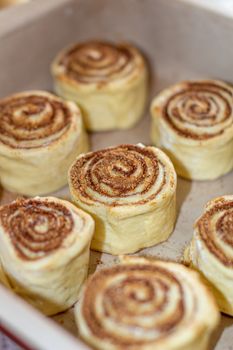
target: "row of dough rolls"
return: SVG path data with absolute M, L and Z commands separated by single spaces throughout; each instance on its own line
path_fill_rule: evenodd
M 87 273 L 91 241 L 93 236 L 92 247 L 98 250 L 110 252 L 114 254 L 133 252 L 166 239 L 173 229 L 176 216 L 175 209 L 176 173 L 168 157 L 159 149 L 137 145 L 123 145 L 85 154 L 78 157 L 71 167 L 68 176 L 72 195 L 78 206 L 91 213 L 95 220 L 97 229 L 94 234 L 94 222 L 90 215 L 67 202 L 50 197 L 18 200 L 0 208 L 0 231 L 1 281 L 43 312 L 49 315 L 66 310 L 78 300 L 81 287 L 85 280 Z M 80 301 L 75 308 L 75 315 L 81 336 L 97 349 L 123 349 L 127 346 L 136 349 L 185 350 L 206 350 L 211 336 L 219 321 L 219 313 L 211 294 L 202 282 L 198 274 L 180 264 L 136 257 L 124 257 L 124 262 L 109 269 L 104 269 L 90 277 L 85 287 Z M 224 216 L 222 226 L 224 231 L 229 220 Z M 51 283 L 52 288 L 47 288 L 48 279 Z M 152 223 L 156 224 L 152 232 Z
M 151 246 L 167 239 L 173 230 L 176 218 L 176 174 L 172 164 L 167 156 L 158 148 L 139 145 L 122 145 L 80 155 L 71 166 L 69 173 L 69 184 L 74 200 L 81 209 L 68 202 L 52 197 L 38 197 L 26 199 L 19 199 L 7 205 L 0 207 L 0 281 L 46 314 L 51 315 L 67 309 L 77 301 L 80 289 L 86 277 L 88 266 L 90 246 L 94 249 L 114 254 L 135 252 L 147 246 Z M 96 228 L 94 233 L 94 219 Z
M 77 156 L 88 151 L 88 139 L 83 126 L 82 116 L 79 107 L 74 102 L 66 102 L 48 93 L 40 91 L 32 91 L 12 95 L 0 101 L 0 179 L 3 187 L 14 192 L 31 196 L 50 193 L 59 189 L 67 183 L 67 171 L 70 165 Z M 161 92 L 153 101 L 151 106 L 152 120 L 152 141 L 169 155 L 178 174 L 186 178 L 199 180 L 216 178 L 230 171 L 233 167 L 233 104 L 232 87 L 222 82 L 214 80 L 197 81 L 181 82 Z M 126 83 L 131 75 L 141 76 L 142 72 L 137 71 L 135 62 L 140 61 L 143 67 L 142 71 L 146 74 L 145 64 L 139 52 L 135 49 L 135 57 L 127 61 L 125 57 L 127 49 L 134 52 L 134 48 L 128 46 L 120 48 L 116 45 L 98 42 L 89 42 L 85 44 L 77 45 L 71 49 L 62 53 L 55 61 L 53 67 L 60 64 L 65 70 L 71 81 L 75 78 L 75 84 L 87 90 L 96 105 L 100 108 L 105 108 L 109 104 L 103 99 L 95 98 L 95 93 L 99 92 L 96 85 L 101 84 L 101 93 L 104 86 L 109 88 L 113 85 L 118 87 L 125 98 L 118 102 L 116 90 L 112 92 L 112 97 L 116 102 L 117 110 L 130 100 L 121 85 Z M 101 112 L 95 107 L 97 115 L 93 118 L 101 129 L 106 123 L 111 122 L 110 111 Z M 140 98 L 133 94 L 131 103 L 127 106 L 129 114 L 135 116 L 135 109 Z M 126 111 L 117 111 L 116 122 L 122 120 L 127 123 L 128 117 Z M 77 102 L 72 96 L 59 93 L 64 97 Z M 86 114 L 85 109 L 79 101 L 84 119 Z M 141 103 L 141 112 L 146 103 Z M 140 92 L 141 99 L 145 93 Z M 87 106 L 91 106 L 91 102 L 87 102 Z
M 154 144 L 164 149 L 173 162 L 178 174 L 188 179 L 203 180 L 209 180 L 217 178 L 233 169 L 233 90 L 231 86 L 221 81 L 209 80 L 184 81 L 169 87 L 158 94 L 152 102 L 151 107 L 152 120 L 151 137 Z M 127 43 L 118 44 L 102 41 L 87 41 L 76 44 L 61 51 L 53 61 L 51 70 L 54 81 L 54 88 L 57 94 L 64 98 L 74 101 L 80 106 L 83 112 L 86 126 L 89 130 L 95 131 L 128 128 L 137 122 L 143 113 L 147 97 L 148 83 L 148 69 L 145 59 L 138 49 Z
M 15 94 L 0 100 L 0 181 L 3 187 L 10 191 L 29 196 L 42 195 L 56 191 L 67 183 L 67 172 L 70 165 L 77 156 L 88 151 L 88 140 L 84 125 L 90 130 L 103 130 L 121 128 L 128 128 L 134 125 L 143 114 L 146 102 L 148 73 L 145 61 L 141 53 L 134 46 L 127 44 L 118 44 L 92 41 L 76 45 L 61 52 L 54 61 L 52 70 L 55 81 L 55 90 L 64 100 L 44 91 L 31 91 Z
M 233 169 L 233 135 L 232 88 L 227 84 L 214 80 L 182 82 L 161 92 L 152 103 L 152 141 L 168 154 L 172 161 L 159 148 L 125 144 L 88 153 L 88 139 L 83 125 L 82 114 L 87 128 L 93 131 L 128 128 L 134 125 L 143 114 L 147 95 L 148 73 L 144 58 L 136 48 L 127 44 L 116 45 L 105 42 L 88 42 L 63 50 L 51 64 L 57 95 L 74 102 L 67 102 L 49 93 L 38 91 L 27 92 L 14 95 L 0 101 L 0 180 L 6 189 L 31 196 L 55 191 L 67 183 L 67 170 L 71 195 L 78 208 L 71 203 L 52 197 L 37 197 L 29 199 L 19 199 L 0 208 L 0 281 L 46 314 L 51 315 L 66 310 L 78 301 L 81 288 L 87 276 L 90 248 L 115 255 L 133 253 L 166 240 L 173 231 L 176 218 L 176 192 L 177 180 L 173 162 L 179 175 L 191 179 L 214 179 Z M 85 287 L 80 301 L 75 308 L 75 316 L 81 335 L 88 343 L 101 350 L 142 349 L 177 350 L 206 350 L 211 336 L 219 321 L 219 314 L 212 295 L 197 273 L 180 264 L 137 257 L 124 257 L 121 263 L 110 268 L 101 270 L 90 277 Z M 233 316 L 232 280 L 233 245 L 231 237 L 233 218 L 233 196 L 224 196 L 208 203 L 205 212 L 195 225 L 194 237 L 185 253 L 185 261 L 204 275 L 218 302 L 220 310 Z
M 89 262 L 90 244 L 94 230 L 94 221 L 89 215 L 69 202 L 53 197 L 36 197 L 29 199 L 19 199 L 7 205 L 0 207 L 0 279 L 2 283 L 47 315 L 51 315 L 66 310 L 78 300 L 80 289 L 87 275 Z

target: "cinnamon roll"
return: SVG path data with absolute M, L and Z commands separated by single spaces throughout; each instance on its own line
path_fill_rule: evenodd
M 136 145 L 122 145 L 93 152 L 78 157 L 69 170 L 69 184 L 72 197 L 77 205 L 88 212 L 94 217 L 96 224 L 95 234 L 92 243 L 92 249 L 113 254 L 123 254 L 136 252 L 140 249 L 151 246 L 166 240 L 173 230 L 176 217 L 176 174 L 169 158 L 161 151 L 154 147 L 146 147 L 141 144 Z
M 32 199 L 19 199 L 7 205 L 0 207 L 0 253 L 2 269 L 0 276 L 1 280 L 4 284 L 8 283 L 11 289 L 30 303 L 47 315 L 51 315 L 66 310 L 76 302 L 79 296 L 80 289 L 86 277 L 87 273 L 89 260 L 90 244 L 94 230 L 94 221 L 90 216 L 69 202 L 52 197 L 36 197 Z
M 214 80 L 205 80 L 201 81 L 188 81 L 179 83 L 161 92 L 153 101 L 151 106 L 152 120 L 152 137 L 153 143 L 162 148 L 167 152 L 173 162 L 177 172 L 181 176 L 189 179 L 204 180 L 209 180 L 214 179 L 230 171 L 233 167 L 233 91 L 230 86 L 222 82 Z
M 194 228 L 194 233 L 192 241 L 185 251 L 185 261 L 192 266 L 201 272 L 209 283 L 216 297 L 221 311 L 230 315 L 233 316 L 233 195 L 229 195 L 214 199 L 207 203 L 203 214 L 196 222 Z
M 31 91 L 13 95 L 4 99 L 0 100 L 0 181 L 7 190 L 30 196 L 47 193 L 54 191 L 65 185 L 67 181 L 67 172 L 70 165 L 78 154 L 87 151 L 88 147 L 88 143 L 87 136 L 84 130 L 80 111 L 74 103 L 70 102 L 65 102 L 49 93 L 40 91 Z
M 121 350 L 125 349 L 144 350 L 206 350 L 212 333 L 219 321 L 219 313 L 214 300 L 196 272 L 190 270 L 181 264 L 137 257 L 125 257 L 121 263 L 110 268 L 101 269 L 90 277 L 82 294 L 80 301 L 75 307 L 75 318 L 82 338 L 95 348 L 102 350 Z
M 54 80 L 54 85 L 56 93 L 64 98 L 78 103 L 81 107 L 84 115 L 86 127 L 90 130 L 95 131 L 115 129 L 124 129 L 133 126 L 143 114 L 147 93 L 147 70 L 144 58 L 136 48 L 128 44 L 117 44 L 101 41 L 88 41 L 63 50 L 55 59 L 52 65 L 52 73 Z

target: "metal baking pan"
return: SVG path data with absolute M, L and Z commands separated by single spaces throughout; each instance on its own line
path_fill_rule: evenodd
M 72 43 L 92 38 L 101 38 L 117 41 L 127 40 L 139 47 L 147 57 L 151 73 L 151 88 L 150 99 L 163 88 L 182 79 L 201 78 L 217 78 L 233 82 L 233 47 L 232 43 L 233 29 L 233 18 L 199 6 L 192 0 L 117 0 L 41 0 L 31 2 L 24 5 L 6 9 L 0 12 L 0 98 L 14 92 L 31 89 L 41 89 L 52 90 L 52 82 L 50 74 L 50 63 L 59 50 Z M 51 320 L 45 317 L 5 289 L 0 286 L 0 328 L 29 348 L 46 350 L 73 349 L 88 349 L 77 337 L 77 330 L 74 323 L 72 309 L 65 313 L 57 315 Z M 140 251 L 138 255 L 147 255 L 179 260 L 185 246 L 192 236 L 193 221 L 200 215 L 206 202 L 216 196 L 233 193 L 233 172 L 215 181 L 207 182 L 190 182 L 178 178 L 178 206 L 179 214 L 175 230 L 167 242 L 151 248 Z M 145 116 L 141 122 L 131 130 L 91 134 L 92 149 L 97 149 L 122 143 L 141 143 L 150 144 L 149 130 L 150 122 L 148 104 Z M 222 316 L 221 325 L 212 340 L 211 349 L 220 350 L 233 350 L 233 318 Z M 90 271 L 115 263 L 116 257 L 96 252 L 91 252 Z M 18 195 L 8 193 L 2 189 L 0 196 L 0 203 L 7 203 Z M 54 195 L 69 198 L 69 190 L 65 188 Z

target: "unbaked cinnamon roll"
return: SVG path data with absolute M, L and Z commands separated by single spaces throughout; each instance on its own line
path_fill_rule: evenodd
M 185 253 L 185 261 L 192 266 L 199 270 L 204 276 L 209 283 L 216 297 L 221 311 L 233 316 L 233 196 L 230 195 L 217 198 L 208 202 L 202 215 L 195 224 L 193 238 Z
M 169 158 L 161 151 L 154 147 L 146 147 L 141 144 L 136 145 L 123 145 L 81 155 L 73 164 L 69 171 L 69 184 L 72 197 L 77 205 L 88 212 L 94 217 L 96 224 L 95 234 L 92 243 L 92 249 L 113 254 L 123 254 L 136 252 L 140 249 L 151 246 L 166 240 L 173 230 L 176 217 L 176 174 Z
M 47 315 L 51 315 L 66 310 L 76 302 L 79 296 L 80 289 L 87 275 L 89 259 L 90 245 L 94 229 L 94 221 L 90 216 L 70 203 L 53 197 L 36 197 L 32 199 L 19 199 L 8 205 L 0 207 L 0 252 L 2 271 L 0 275 L 1 281 L 26 300 Z
M 219 321 L 219 313 L 214 300 L 211 294 L 201 281 L 199 275 L 180 264 L 136 257 L 125 257 L 122 263 L 109 268 L 101 269 L 89 278 L 81 297 L 80 301 L 75 307 L 75 318 L 82 338 L 95 348 L 102 350 L 121 350 L 125 349 L 144 350 L 206 350 L 212 333 Z
M 67 180 L 67 172 L 70 165 L 77 155 L 88 150 L 88 143 L 87 136 L 84 130 L 80 111 L 74 103 L 70 102 L 65 102 L 50 93 L 39 91 L 32 91 L 13 95 L 4 99 L 0 100 L 0 181 L 7 190 L 27 195 L 34 195 L 48 193 L 57 190 L 66 184 Z
M 214 80 L 204 80 L 202 81 L 189 81 L 179 83 L 161 92 L 153 101 L 151 106 L 152 120 L 152 137 L 153 143 L 162 148 L 167 152 L 173 162 L 177 172 L 180 176 L 190 179 L 205 180 L 214 179 L 230 171 L 233 167 L 233 91 L 230 86 L 222 82 Z
M 136 48 L 128 44 L 113 44 L 108 42 L 98 41 L 91 41 L 78 44 L 64 50 L 56 57 L 52 65 L 52 74 L 54 78 L 54 85 L 56 93 L 64 98 L 78 103 L 81 107 L 84 115 L 86 127 L 90 130 L 97 131 L 115 129 L 124 129 L 133 126 L 143 114 L 147 93 L 147 70 L 144 58 Z

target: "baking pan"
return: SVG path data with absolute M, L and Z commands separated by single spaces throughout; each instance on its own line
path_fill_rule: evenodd
M 52 90 L 52 82 L 50 74 L 50 63 L 59 50 L 72 43 L 88 39 L 102 38 L 117 41 L 127 40 L 139 47 L 144 53 L 149 63 L 151 74 L 151 86 L 150 99 L 163 88 L 182 79 L 203 78 L 216 78 L 233 82 L 233 47 L 232 43 L 233 29 L 233 18 L 195 5 L 194 1 L 176 0 L 72 0 L 42 0 L 31 2 L 16 8 L 9 8 L 0 12 L 0 98 L 14 92 L 36 88 Z M 78 333 L 74 323 L 72 310 L 54 317 L 55 323 L 27 305 L 0 286 L 0 327 L 6 330 L 33 349 L 53 350 L 66 349 L 88 349 L 81 341 L 72 337 Z M 179 214 L 175 230 L 168 241 L 155 247 L 142 250 L 138 254 L 180 260 L 184 247 L 191 239 L 194 220 L 200 215 L 206 202 L 217 196 L 233 193 L 233 172 L 217 180 L 209 182 L 190 182 L 178 178 L 178 206 Z M 144 119 L 131 130 L 91 134 L 92 150 L 122 143 L 141 143 L 150 144 L 149 130 L 150 124 L 148 104 Z M 211 349 L 220 350 L 233 350 L 233 318 L 222 316 L 222 322 L 212 340 Z M 91 252 L 90 273 L 102 267 L 116 262 L 118 258 L 105 254 Z M 17 195 L 1 190 L 1 203 L 6 203 L 17 197 Z M 69 198 L 69 192 L 66 187 L 54 194 L 65 199 Z M 68 332 L 58 327 L 56 323 L 65 328 Z

